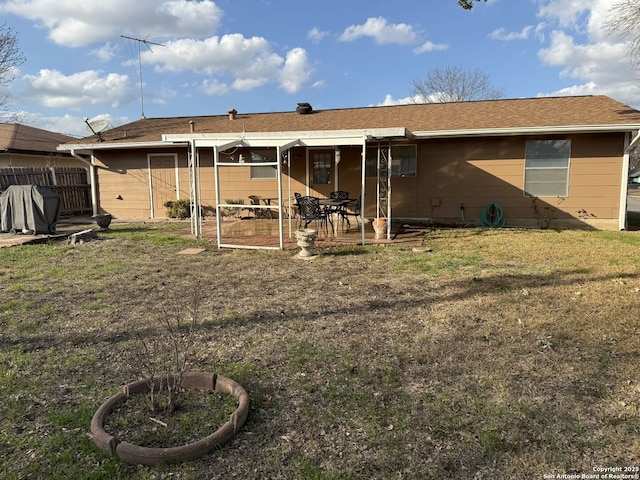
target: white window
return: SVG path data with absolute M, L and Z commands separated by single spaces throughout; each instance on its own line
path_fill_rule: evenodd
M 397 177 L 415 177 L 417 169 L 417 145 L 392 145 L 391 150 L 392 163 L 391 168 L 391 175 Z M 377 177 L 377 165 L 378 147 L 368 147 L 366 151 L 365 174 L 368 177 Z
M 272 165 L 262 166 L 255 166 L 251 165 L 251 179 L 273 179 L 277 178 L 277 167 Z M 272 163 L 276 162 L 275 157 L 275 151 L 271 150 L 253 150 L 250 152 L 251 164 L 268 163 Z
M 526 196 L 543 197 L 564 197 L 568 196 L 569 165 L 571 142 L 567 139 L 560 140 L 534 140 L 526 142 L 524 192 Z
M 313 185 L 331 184 L 331 166 L 334 154 L 322 152 L 313 154 Z

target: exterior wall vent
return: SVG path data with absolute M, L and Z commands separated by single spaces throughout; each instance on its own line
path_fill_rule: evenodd
M 300 114 L 308 114 L 312 113 L 313 109 L 311 105 L 308 103 L 304 102 L 302 103 L 298 103 L 297 105 L 296 112 Z

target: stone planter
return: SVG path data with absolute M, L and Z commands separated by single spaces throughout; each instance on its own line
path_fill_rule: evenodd
M 95 220 L 99 227 L 103 229 L 107 229 L 109 226 L 112 220 L 112 215 L 110 214 L 98 214 L 91 217 Z
M 227 441 L 241 428 L 247 418 L 250 402 L 248 395 L 242 386 L 231 379 L 220 375 L 201 372 L 190 372 L 183 375 L 183 387 L 187 389 L 196 389 L 206 392 L 223 392 L 232 395 L 238 403 L 238 407 L 230 416 L 229 420 L 217 430 L 206 437 L 190 444 L 169 448 L 152 448 L 134 445 L 116 438 L 104 430 L 105 419 L 118 404 L 126 402 L 130 395 L 143 394 L 149 392 L 149 386 L 146 380 L 131 383 L 124 386 L 122 392 L 113 396 L 100 406 L 94 415 L 91 424 L 91 434 L 94 442 L 100 449 L 109 454 L 114 454 L 121 460 L 129 464 L 150 466 L 166 463 L 176 463 L 196 458 L 206 454 Z
M 314 247 L 317 236 L 317 230 L 313 229 L 300 229 L 295 232 L 297 241 L 297 245 L 302 248 L 298 255 L 300 257 L 312 257 L 314 254 L 311 249 Z
M 374 230 L 376 234 L 376 239 L 380 239 L 385 237 L 387 232 L 387 219 L 385 218 L 380 217 L 373 220 L 372 225 Z

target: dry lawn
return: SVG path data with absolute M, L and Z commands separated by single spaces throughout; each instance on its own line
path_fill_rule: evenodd
M 640 365 L 638 351 L 640 283 L 640 232 L 611 232 L 459 229 L 430 231 L 424 238 L 432 253 L 414 253 L 410 248 L 374 246 L 331 248 L 312 261 L 293 260 L 293 253 L 216 249 L 213 245 L 199 255 L 177 255 L 181 249 L 202 244 L 172 236 L 171 224 L 117 226 L 85 245 L 44 244 L 0 249 L 0 474 L 1 478 L 270 479 L 537 479 L 563 473 L 594 474 L 594 468 L 640 466 Z M 246 425 L 229 444 L 198 461 L 153 468 L 125 465 L 97 450 L 89 437 L 89 423 L 96 408 L 132 378 L 124 360 L 136 343 L 134 331 L 150 338 L 162 334 L 162 318 L 190 301 L 192 290 L 203 296 L 191 369 L 213 371 L 232 377 L 246 388 L 253 402 Z

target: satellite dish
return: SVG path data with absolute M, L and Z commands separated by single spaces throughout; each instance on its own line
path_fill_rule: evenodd
M 103 142 L 104 140 L 101 135 L 101 132 L 105 130 L 109 126 L 109 121 L 106 119 L 100 119 L 89 122 L 87 117 L 85 117 L 84 120 L 87 125 L 87 129 L 93 134 L 99 137 L 98 141 Z

